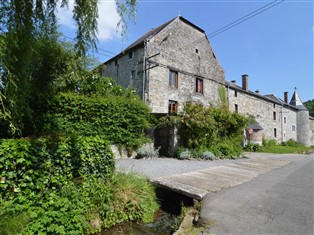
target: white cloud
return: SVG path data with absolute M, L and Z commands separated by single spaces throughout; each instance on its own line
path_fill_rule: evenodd
M 115 1 L 99 1 L 98 6 L 99 15 L 98 22 L 98 40 L 103 41 L 109 40 L 113 38 L 114 37 L 119 35 L 119 33 L 117 33 L 117 25 L 120 19 L 120 18 L 116 10 L 116 8 Z M 71 30 L 75 30 L 76 26 L 74 21 L 73 18 L 73 13 L 72 13 L 74 5 L 74 1 L 69 1 L 69 9 L 65 8 L 67 7 L 62 8 L 58 7 L 58 16 L 59 22 L 62 26 L 66 26 L 67 27 Z

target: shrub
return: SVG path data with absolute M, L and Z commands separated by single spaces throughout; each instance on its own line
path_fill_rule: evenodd
M 212 152 L 206 151 L 201 154 L 201 159 L 207 160 L 211 160 L 211 161 L 215 160 L 216 157 L 215 156 Z
M 86 178 L 92 175 L 102 178 L 110 178 L 114 169 L 114 159 L 107 141 L 100 137 L 81 137 L 56 136 L 52 137 L 33 139 L 1 139 L 0 144 L 0 193 L 3 198 L 13 198 L 22 196 L 26 196 L 30 198 L 39 197 L 44 193 L 48 194 L 52 191 L 58 190 L 76 177 Z
M 181 160 L 189 159 L 192 158 L 192 152 L 191 154 L 190 150 L 187 149 L 183 150 L 183 151 L 179 153 L 177 158 Z
M 260 145 L 258 144 L 254 144 L 248 143 L 250 144 L 247 144 L 244 148 L 245 151 L 256 152 L 262 151 L 263 149 L 264 148 Z
M 98 135 L 105 136 L 108 141 L 115 144 L 122 144 L 126 146 L 130 146 L 139 147 L 148 140 L 144 138 L 143 130 L 150 127 L 150 111 L 147 105 L 137 98 L 129 98 L 118 96 L 110 96 L 106 97 L 96 96 L 87 96 L 74 93 L 62 93 L 52 97 L 46 102 L 41 103 L 43 107 L 37 108 L 48 111 L 42 111 L 42 115 L 39 115 L 38 130 L 39 135 L 59 132 L 74 133 L 85 136 L 93 136 Z
M 143 145 L 143 146 L 139 148 L 136 152 L 137 152 L 137 154 L 136 158 L 155 158 L 159 157 L 159 151 L 160 147 L 158 148 L 154 148 L 153 146 L 147 145 Z
M 296 141 L 292 139 L 287 140 L 289 141 L 283 142 L 282 141 L 282 146 L 297 147 L 301 145 L 302 144 L 300 144 Z
M 272 147 L 277 145 L 277 141 L 274 139 L 269 139 L 269 140 L 265 138 L 263 138 L 262 141 L 262 145 L 268 147 Z

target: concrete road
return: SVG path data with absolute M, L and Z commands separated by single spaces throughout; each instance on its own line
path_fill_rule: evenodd
M 313 156 L 297 155 L 282 155 L 281 157 L 294 161 L 292 163 L 281 168 L 260 175 L 249 182 L 213 193 L 208 193 L 203 200 L 203 206 L 201 212 L 201 218 L 209 220 L 212 225 L 205 230 L 205 234 L 292 234 L 296 235 L 305 234 L 314 234 L 313 223 Z

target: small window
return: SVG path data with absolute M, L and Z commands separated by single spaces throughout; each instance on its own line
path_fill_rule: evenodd
M 276 112 L 273 112 L 273 120 L 276 120 Z
M 235 109 L 235 112 L 238 113 L 238 104 L 236 104 L 234 105 Z
M 177 108 L 178 104 L 177 101 L 169 100 L 168 111 L 168 113 L 177 113 Z
M 133 57 L 133 52 L 129 52 L 128 54 L 128 58 L 130 61 Z
M 296 126 L 294 125 L 292 125 L 292 132 L 296 132 Z
M 277 135 L 277 130 L 278 129 L 274 128 L 274 136 L 276 139 Z
M 237 90 L 234 91 L 234 96 L 237 97 Z
M 276 108 L 276 104 L 274 102 L 273 104 L 273 108 Z
M 199 51 L 196 47 L 195 52 L 197 55 L 199 52 Z
M 132 70 L 131 73 L 131 80 L 135 80 L 135 70 Z
M 171 87 L 178 88 L 178 72 L 176 71 L 169 70 L 169 86 Z
M 287 117 L 285 115 L 283 118 L 283 124 L 285 124 L 286 126 L 287 122 Z
M 118 60 L 115 60 L 114 65 L 117 66 L 118 66 Z
M 203 79 L 196 78 L 196 93 L 203 94 Z

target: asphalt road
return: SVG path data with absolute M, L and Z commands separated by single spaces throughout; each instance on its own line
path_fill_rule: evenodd
M 313 203 L 313 156 L 289 155 L 289 159 L 293 160 L 293 163 L 278 169 L 262 174 L 256 178 L 249 182 L 213 193 L 207 194 L 203 200 L 203 205 L 200 216 L 210 222 L 211 226 L 205 230 L 205 234 L 291 234 L 295 235 L 306 234 L 314 234 L 313 223 L 313 212 L 314 208 Z

